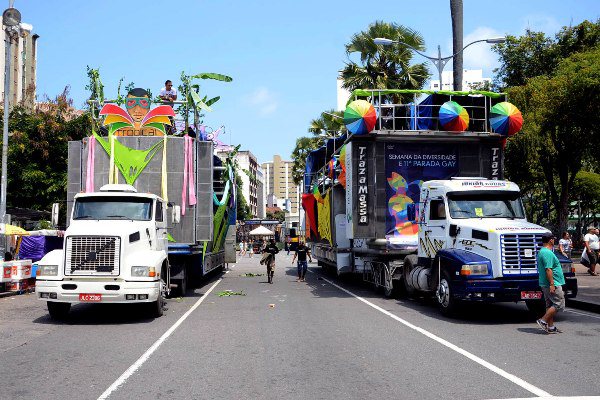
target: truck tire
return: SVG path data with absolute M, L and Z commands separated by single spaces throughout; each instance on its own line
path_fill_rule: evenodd
M 544 315 L 546 311 L 546 306 L 545 301 L 543 298 L 540 300 L 525 300 L 525 303 L 529 311 L 537 318 L 538 318 Z
M 65 319 L 69 312 L 71 307 L 71 303 L 67 303 L 55 302 L 47 301 L 47 305 L 50 316 L 53 320 L 61 320 Z
M 182 278 L 178 281 L 177 287 L 174 294 L 171 294 L 170 298 L 171 297 L 185 297 L 187 292 L 188 280 L 187 271 L 185 266 L 184 265 L 181 274 Z
M 159 294 L 157 300 L 148 304 L 150 313 L 153 318 L 157 318 L 161 317 L 164 313 L 165 295 L 164 291 L 168 282 L 166 282 L 162 279 L 165 277 L 166 269 L 164 266 L 161 272 L 161 285 L 159 290 Z
M 399 293 L 401 297 L 413 297 L 417 291 L 413 287 L 409 285 L 408 280 L 410 272 L 417 266 L 417 256 L 413 254 L 406 256 L 404 260 L 403 271 L 402 277 L 400 281 L 400 293 Z
M 453 297 L 452 287 L 450 279 L 448 274 L 444 272 L 441 279 L 439 284 L 436 290 L 436 298 L 440 312 L 445 316 L 454 316 L 460 307 L 459 300 Z

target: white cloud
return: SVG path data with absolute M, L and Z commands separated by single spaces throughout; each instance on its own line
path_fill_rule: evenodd
M 244 103 L 256 109 L 257 109 L 259 115 L 264 117 L 269 115 L 273 113 L 277 110 L 278 106 L 277 95 L 265 87 L 258 87 L 255 91 L 248 95 L 244 96 Z
M 463 64 L 465 69 L 481 69 L 488 73 L 499 65 L 498 62 L 497 54 L 491 50 L 492 45 L 485 42 L 470 45 L 463 53 Z M 501 37 L 505 37 L 505 33 L 496 30 L 492 28 L 482 26 L 477 28 L 472 32 L 464 36 L 463 42 L 465 45 L 477 40 Z

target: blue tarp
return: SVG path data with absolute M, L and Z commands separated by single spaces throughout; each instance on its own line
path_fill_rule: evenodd
M 53 250 L 62 248 L 63 242 L 63 237 L 45 236 L 23 236 L 19 250 L 18 256 L 20 260 L 26 259 L 30 259 L 34 262 L 39 261 L 46 254 Z
M 429 130 L 433 129 L 434 125 L 434 119 L 432 119 L 433 103 L 433 95 L 429 95 L 423 100 L 419 104 L 417 108 L 414 103 L 411 103 L 410 108 L 410 130 Z M 415 111 L 418 108 L 416 128 L 414 119 L 415 115 Z
M 331 159 L 334 153 L 342 147 L 348 136 L 346 133 L 334 139 L 330 139 L 321 147 L 313 151 L 307 156 L 306 161 L 304 179 L 304 193 L 311 193 L 311 182 L 317 171 L 324 167 L 327 162 Z

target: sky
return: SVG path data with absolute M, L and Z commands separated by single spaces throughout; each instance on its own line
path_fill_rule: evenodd
M 310 120 L 318 117 L 322 111 L 336 107 L 336 77 L 348 60 L 344 46 L 354 34 L 367 29 L 369 24 L 377 20 L 397 23 L 418 31 L 425 39 L 427 54 L 437 55 L 437 45 L 441 46 L 443 56 L 451 54 L 452 38 L 449 0 L 368 2 L 351 0 L 239 0 L 233 1 L 175 0 L 167 1 L 145 0 L 16 0 L 13 6 L 21 12 L 23 21 L 32 24 L 38 36 L 37 92 L 39 101 L 46 95 L 53 98 L 68 86 L 76 107 L 81 108 L 89 94 L 84 88 L 87 83 L 86 66 L 99 68 L 107 97 L 116 97 L 119 79 L 158 92 L 169 78 L 177 87 L 182 70 L 189 74 L 214 72 L 232 76 L 232 83 L 200 80 L 201 94 L 222 97 L 204 119 L 205 124 L 215 129 L 225 125 L 225 132 L 217 138 L 226 143 L 240 144 L 257 156 L 259 162 L 270 161 L 276 153 L 289 160 L 297 138 L 306 135 Z M 600 0 L 506 0 L 502 1 L 464 0 L 464 43 L 483 38 L 523 34 L 527 28 L 553 35 L 563 26 L 577 24 L 586 19 L 594 21 L 600 17 Z M 483 69 L 485 77 L 492 77 L 492 70 L 499 65 L 495 55 L 484 42 L 471 46 L 464 53 L 464 69 Z M 414 62 L 426 61 L 415 54 Z M 429 64 L 432 75 L 437 71 Z M 451 70 L 450 62 L 444 70 Z

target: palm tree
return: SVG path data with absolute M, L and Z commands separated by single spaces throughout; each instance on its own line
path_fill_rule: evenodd
M 323 135 L 323 134 L 332 136 L 341 134 L 346 131 L 345 126 L 343 122 L 343 111 L 336 111 L 332 109 L 324 112 L 318 118 L 311 120 L 309 125 L 308 132 L 312 133 L 315 135 Z
M 453 52 L 455 55 L 453 59 L 453 74 L 454 90 L 458 91 L 462 91 L 463 67 L 463 51 L 462 53 L 463 45 L 463 0 L 450 0 L 450 5 L 452 25 L 453 35 Z
M 350 43 L 346 44 L 346 51 L 349 56 L 358 52 L 361 58 L 359 63 L 350 60 L 341 72 L 341 77 L 343 81 L 343 87 L 351 91 L 358 89 L 421 89 L 428 78 L 429 74 L 425 63 L 410 65 L 414 52 L 403 43 L 407 44 L 419 50 L 425 50 L 423 37 L 416 31 L 401 25 L 377 21 L 368 27 L 367 31 L 362 31 L 352 36 Z M 376 45 L 373 40 L 379 37 L 386 38 L 401 42 L 390 46 Z

